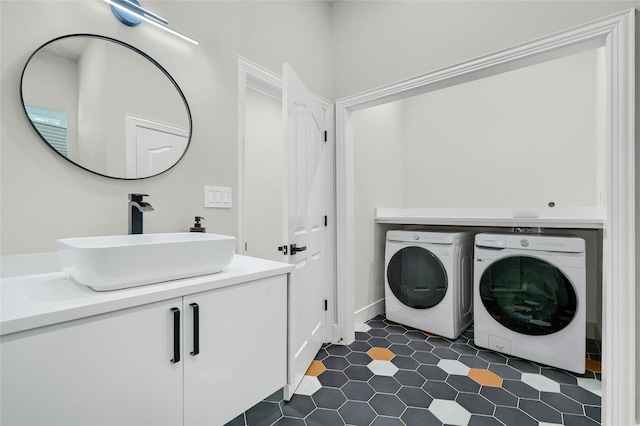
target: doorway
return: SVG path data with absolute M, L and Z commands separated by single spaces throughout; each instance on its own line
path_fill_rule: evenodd
M 603 253 L 603 372 L 608 378 L 603 384 L 603 424 L 635 425 L 636 388 L 637 374 L 635 312 L 636 286 L 635 193 L 635 127 L 634 104 L 635 59 L 634 54 L 635 26 L 635 9 L 621 13 L 518 46 L 478 58 L 440 70 L 337 101 L 336 105 L 338 232 L 338 291 L 340 324 L 348 344 L 354 337 L 354 306 L 353 293 L 355 253 L 354 218 L 354 190 L 353 171 L 354 157 L 352 115 L 356 111 L 423 93 L 429 92 L 597 48 L 604 47 L 606 62 L 605 97 L 606 101 L 604 137 L 606 144 L 603 166 L 603 205 L 605 209 Z
M 283 78 L 243 58 L 238 59 L 238 134 L 239 206 L 238 253 L 292 264 L 296 266 L 289 276 L 288 307 L 289 323 L 288 336 L 288 377 L 284 395 L 290 397 L 323 342 L 335 340 L 334 331 L 338 330 L 335 318 L 335 213 L 333 121 L 333 108 L 331 103 L 309 92 L 288 64 L 283 64 Z
M 247 88 L 245 99 L 245 116 L 244 203 L 245 211 L 244 254 L 251 256 L 282 262 L 283 254 L 276 248 L 282 244 L 283 228 L 283 169 L 284 165 L 283 156 L 282 101 L 252 88 Z

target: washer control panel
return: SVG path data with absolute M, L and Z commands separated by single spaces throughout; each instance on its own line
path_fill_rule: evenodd
M 453 244 L 456 239 L 464 237 L 467 238 L 473 238 L 473 234 L 462 232 L 456 233 L 434 232 L 408 231 L 402 230 L 391 230 L 387 232 L 387 241 L 402 242 L 418 242 L 422 244 L 442 244 L 449 245 Z

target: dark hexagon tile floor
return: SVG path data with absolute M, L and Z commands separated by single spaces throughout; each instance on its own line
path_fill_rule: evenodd
M 479 348 L 473 345 L 473 326 L 454 341 L 425 333 L 387 320 L 381 315 L 366 323 L 356 331 L 356 340 L 350 345 L 324 345 L 292 399 L 284 402 L 281 390 L 230 422 L 225 426 L 421 426 L 425 425 L 448 426 L 509 426 L 600 425 L 601 402 L 600 346 L 590 339 L 587 343 L 587 373 L 580 375 Z

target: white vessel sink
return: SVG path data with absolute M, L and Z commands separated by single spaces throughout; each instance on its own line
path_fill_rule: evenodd
M 60 263 L 63 271 L 67 273 L 77 282 L 98 291 L 114 290 L 177 279 L 214 273 L 218 272 L 231 263 L 234 255 L 235 237 L 231 236 L 201 233 L 163 233 L 59 239 L 57 243 Z

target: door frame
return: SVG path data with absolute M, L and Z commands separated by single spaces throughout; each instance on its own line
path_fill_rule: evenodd
M 354 157 L 351 115 L 355 111 L 475 80 L 603 46 L 606 59 L 606 151 L 604 165 L 604 203 L 605 209 L 603 249 L 603 342 L 602 423 L 610 425 L 635 425 L 637 371 L 636 366 L 636 231 L 635 116 L 635 8 L 545 37 L 442 69 L 345 98 L 336 101 L 336 136 L 337 210 L 338 216 L 337 243 L 338 324 L 346 344 L 354 340 L 354 262 L 355 252 L 354 229 Z
M 282 93 L 283 89 L 282 76 L 263 67 L 243 57 L 238 56 L 238 180 L 237 198 L 238 214 L 238 241 L 237 254 L 246 254 L 245 242 L 246 238 L 245 205 L 245 124 L 246 90 L 250 88 L 282 102 Z M 327 281 L 325 291 L 327 298 L 327 324 L 331 329 L 325 330 L 325 342 L 336 341 L 340 338 L 338 331 L 336 301 L 337 288 L 336 283 L 336 216 L 335 162 L 334 123 L 334 105 L 329 101 L 314 94 L 325 114 L 325 121 L 328 132 L 327 139 L 327 147 L 328 165 L 327 176 L 329 180 L 325 203 L 328 217 L 324 250 L 327 255 Z

